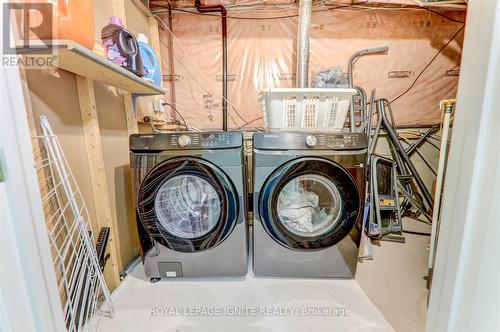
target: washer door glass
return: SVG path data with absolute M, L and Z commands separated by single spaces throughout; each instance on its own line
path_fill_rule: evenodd
M 323 234 L 331 230 L 339 220 L 342 212 L 342 203 L 341 196 L 335 184 L 329 179 L 324 176 L 316 174 L 305 174 L 294 178 L 288 181 L 283 187 L 279 193 L 277 203 L 277 211 L 280 221 L 289 231 L 300 236 L 307 237 L 315 237 Z
M 200 237 L 210 232 L 217 224 L 220 218 L 221 212 L 221 201 L 215 188 L 204 179 L 193 175 L 179 175 L 170 178 L 163 183 L 158 190 L 155 199 L 155 212 L 159 222 L 168 232 L 175 236 L 183 238 L 191 239 Z

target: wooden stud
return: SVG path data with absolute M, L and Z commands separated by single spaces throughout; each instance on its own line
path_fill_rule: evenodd
M 149 17 L 150 35 L 150 44 L 154 50 L 159 61 L 161 62 L 161 53 L 160 40 L 157 20 L 152 16 L 153 17 Z
M 132 95 L 130 93 L 126 93 L 123 95 L 124 101 L 124 105 L 126 117 L 127 129 L 128 135 L 135 134 L 133 133 L 138 133 L 138 123 L 134 108 Z
M 27 74 L 26 69 L 23 65 L 19 65 L 19 71 L 21 80 L 23 87 L 23 98 L 25 103 L 26 113 L 29 128 L 31 137 L 35 137 L 39 135 L 39 130 L 37 130 L 36 122 L 32 106 L 27 78 Z M 43 145 L 39 139 L 33 139 L 32 141 L 33 155 L 36 160 L 40 160 L 44 158 L 43 151 L 44 150 Z M 37 175 L 39 183 L 49 183 L 50 180 L 42 168 L 37 171 Z M 47 221 L 49 217 L 54 215 L 56 212 L 52 206 L 48 204 L 43 204 L 45 218 Z M 40 186 L 40 190 L 41 198 L 48 194 L 49 189 L 45 187 Z
M 123 0 L 112 0 L 112 7 L 113 15 L 118 16 L 121 20 L 125 27 L 126 25 L 126 18 L 125 1 Z
M 149 42 L 156 54 L 159 64 L 161 69 L 161 51 L 159 31 L 158 27 L 158 23 L 154 16 L 149 17 L 150 37 Z M 166 113 L 160 113 L 160 115 L 155 118 L 160 121 L 164 124 L 166 123 L 167 117 Z M 158 97 L 151 98 L 152 101 L 158 99 Z M 160 85 L 162 88 L 163 84 L 163 80 L 161 80 Z M 160 96 L 164 98 L 166 96 Z
M 134 106 L 132 95 L 129 93 L 124 93 L 123 95 L 125 112 L 126 116 L 127 128 L 128 135 L 135 134 L 133 133 L 138 133 L 138 126 L 137 117 Z M 124 0 L 112 0 L 112 4 L 113 14 L 121 19 L 125 27 L 127 23 L 125 4 Z
M 23 87 L 23 95 L 26 109 L 26 113 L 31 136 L 33 137 L 38 135 L 36 128 L 36 123 L 34 117 L 30 96 L 26 70 L 24 66 L 20 65 L 19 68 L 19 72 Z M 38 139 L 34 143 L 34 152 L 39 151 L 40 148 L 38 144 Z
M 112 216 L 105 170 L 103 153 L 94 91 L 94 85 L 93 81 L 87 78 L 76 75 L 76 80 L 78 92 L 83 129 L 89 166 L 89 170 L 95 208 L 97 228 L 106 227 L 110 227 L 109 243 L 107 247 L 110 253 L 110 257 L 106 266 L 104 273 L 107 284 L 110 290 L 116 288 L 120 281 L 119 275 L 122 264 L 117 248 L 119 247 L 118 238 L 116 235 L 117 229 L 117 222 L 110 216 Z

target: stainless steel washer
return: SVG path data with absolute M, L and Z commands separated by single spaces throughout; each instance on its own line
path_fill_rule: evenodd
M 170 277 L 234 276 L 247 274 L 247 240 L 245 192 L 246 173 L 243 155 L 243 145 L 242 134 L 238 132 L 175 132 L 177 133 L 138 134 L 130 136 L 131 165 L 135 190 L 137 222 L 146 275 L 156 282 L 159 278 Z
M 355 274 L 360 239 L 365 187 L 365 166 L 367 155 L 367 136 L 362 133 L 309 133 L 287 132 L 254 133 L 253 142 L 254 210 L 253 237 L 253 270 L 255 275 L 293 277 L 328 277 L 349 278 Z

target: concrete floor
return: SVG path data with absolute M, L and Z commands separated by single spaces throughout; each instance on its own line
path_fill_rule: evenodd
M 426 318 L 428 290 L 426 288 L 427 266 L 429 237 L 420 235 L 404 233 L 406 243 L 402 244 L 393 242 L 381 241 L 379 245 L 374 245 L 374 260 L 365 260 L 358 264 L 356 279 L 361 288 L 393 327 L 398 331 L 424 331 Z M 403 222 L 406 230 L 422 232 L 430 232 L 430 226 L 410 219 L 406 217 Z
M 374 259 L 359 263 L 356 280 L 270 278 L 253 277 L 251 273 L 241 278 L 221 278 L 166 280 L 152 285 L 145 275 L 142 264 L 138 264 L 112 295 L 116 314 L 114 319 L 100 317 L 94 322 L 96 331 L 310 331 L 422 331 L 425 326 L 426 298 L 425 279 L 428 236 L 405 234 L 406 244 L 383 242 L 374 248 Z M 409 229 L 425 231 L 417 222 L 409 221 L 404 224 Z
M 249 275 L 243 278 L 214 278 L 199 280 L 167 280 L 151 285 L 140 263 L 113 294 L 114 306 L 116 314 L 114 319 L 100 317 L 97 326 L 97 331 L 273 331 L 394 331 L 390 325 L 361 289 L 355 280 L 301 279 L 275 278 L 256 278 Z

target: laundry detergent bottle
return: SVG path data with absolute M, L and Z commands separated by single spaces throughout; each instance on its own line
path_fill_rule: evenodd
M 107 58 L 114 63 L 128 70 L 141 77 L 144 75 L 142 61 L 140 55 L 137 41 L 134 35 L 127 30 L 123 25 L 121 19 L 113 15 L 106 26 L 102 29 L 101 34 L 102 43 L 107 51 Z
M 161 67 L 157 57 L 152 47 L 148 43 L 148 38 L 144 34 L 140 33 L 137 35 L 137 39 L 139 46 L 139 50 L 144 69 L 144 78 L 152 81 L 156 86 L 160 86 L 162 80 L 161 71 Z
M 23 31 L 27 28 L 27 38 L 31 40 L 71 40 L 76 42 L 87 48 L 91 49 L 94 43 L 94 9 L 92 0 L 27 0 L 22 2 L 18 1 L 12 3 L 21 4 L 29 9 L 29 14 L 23 15 L 24 11 L 16 10 L 12 12 L 15 19 L 12 23 L 17 27 L 14 31 Z

